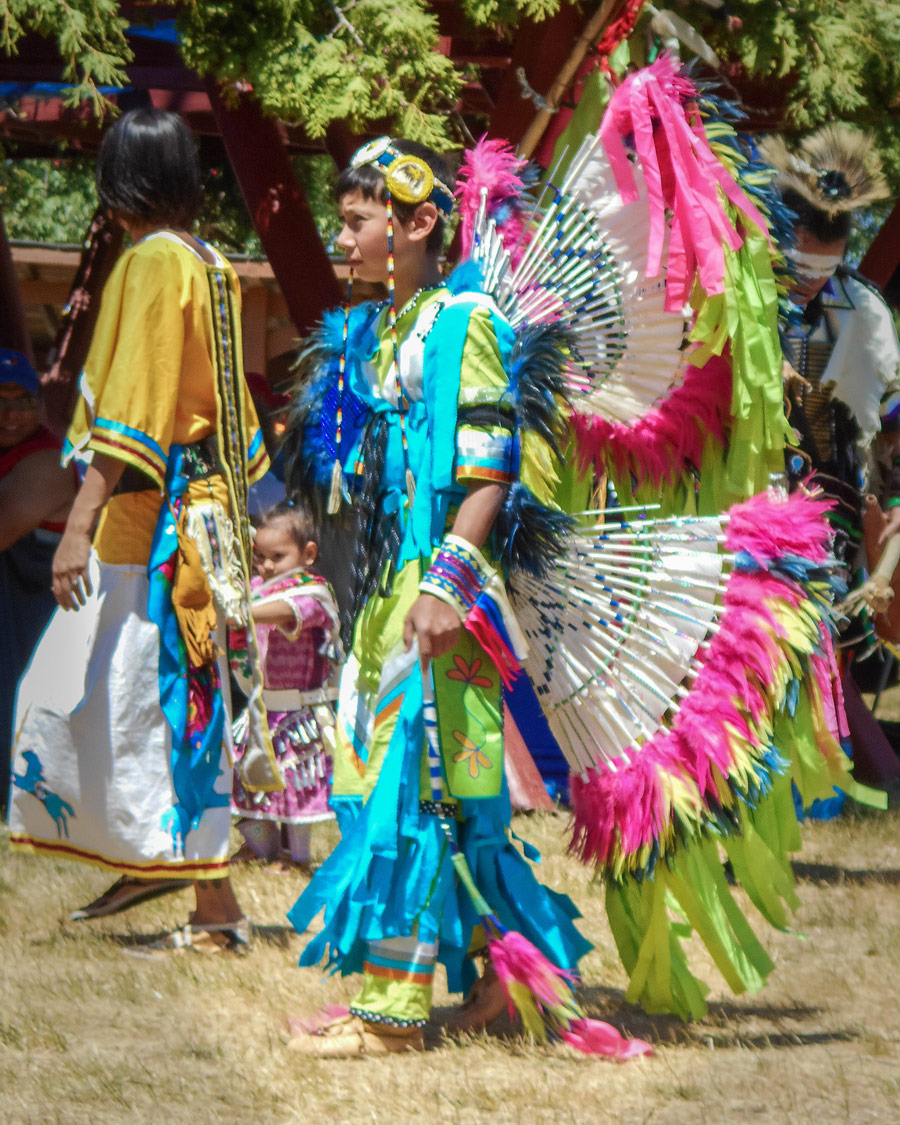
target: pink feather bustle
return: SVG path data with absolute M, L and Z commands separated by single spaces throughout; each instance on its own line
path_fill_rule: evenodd
M 731 778 L 740 790 L 759 768 L 766 774 L 765 758 L 771 749 L 765 736 L 773 719 L 772 683 L 777 683 L 790 657 L 784 651 L 789 642 L 778 616 L 778 606 L 796 609 L 808 598 L 803 588 L 765 570 L 767 563 L 786 555 L 801 556 L 817 564 L 827 561 L 830 531 L 825 519 L 828 504 L 797 493 L 780 500 L 764 494 L 732 508 L 726 532 L 727 550 L 748 553 L 764 568 L 754 572 L 734 571 L 729 577 L 717 631 L 698 653 L 700 670 L 669 728 L 663 728 L 617 763 L 615 769 L 599 766 L 571 779 L 574 826 L 571 848 L 583 861 L 620 872 L 639 870 L 656 847 L 663 853 L 671 844 L 673 785 L 682 790 L 693 821 L 702 824 L 721 800 L 720 781 Z M 833 684 L 831 635 L 820 625 L 817 636 L 819 651 L 807 658 L 818 689 L 832 706 L 823 709 L 834 736 L 845 724 Z
M 610 422 L 598 415 L 585 415 L 574 411 L 571 418 L 582 463 L 593 461 L 598 473 L 604 473 L 611 464 L 618 475 L 630 474 L 638 484 L 648 483 L 656 487 L 672 482 L 690 466 L 699 467 L 702 462 L 705 442 L 711 437 L 724 448 L 732 391 L 731 365 L 725 357 L 715 356 L 701 368 L 687 366 L 682 382 L 642 418 L 628 424 Z

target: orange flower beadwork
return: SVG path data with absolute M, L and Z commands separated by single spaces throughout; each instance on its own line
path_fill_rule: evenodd
M 470 665 L 460 654 L 455 654 L 453 658 L 455 667 L 446 671 L 446 677 L 452 680 L 458 681 L 468 685 L 485 688 L 493 687 L 493 681 L 487 676 L 478 673 L 482 665 L 481 658 L 474 658 Z
M 454 755 L 454 762 L 467 762 L 468 771 L 471 778 L 476 779 L 481 768 L 489 769 L 493 767 L 491 761 L 475 743 L 463 732 L 454 729 L 452 737 L 464 748 Z

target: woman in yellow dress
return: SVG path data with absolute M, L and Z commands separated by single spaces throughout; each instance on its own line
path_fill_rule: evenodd
M 74 918 L 100 917 L 191 879 L 198 902 L 190 924 L 169 943 L 217 948 L 241 946 L 248 930 L 227 878 L 231 775 L 228 759 L 229 713 L 224 620 L 247 618 L 249 535 L 246 516 L 246 489 L 269 465 L 241 367 L 238 282 L 231 266 L 214 250 L 189 234 L 202 195 L 196 146 L 184 122 L 175 114 L 143 108 L 126 114 L 105 136 L 97 162 L 98 195 L 134 240 L 109 278 L 62 458 L 89 462 L 53 563 L 53 588 L 59 607 L 19 687 L 10 827 L 13 845 L 60 857 L 77 859 L 119 872 L 122 878 Z M 278 789 L 262 733 L 256 781 Z

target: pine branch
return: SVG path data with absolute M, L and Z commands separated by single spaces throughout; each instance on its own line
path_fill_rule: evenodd
M 86 100 L 91 102 L 97 115 L 101 115 L 109 109 L 109 104 L 100 92 L 100 86 L 125 86 L 128 81 L 126 67 L 133 56 L 125 36 L 128 21 L 122 17 L 116 0 L 43 0 L 38 4 L 24 0 L 5 0 L 0 9 L 0 44 L 7 55 L 15 55 L 20 38 L 30 32 L 56 40 L 63 63 L 63 77 L 69 85 L 65 98 L 66 104 L 74 105 Z

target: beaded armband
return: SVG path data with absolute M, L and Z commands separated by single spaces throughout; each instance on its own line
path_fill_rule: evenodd
M 445 537 L 437 556 L 419 584 L 420 592 L 432 595 L 452 606 L 463 623 L 494 572 L 480 552 L 463 538 L 450 534 Z
M 484 558 L 478 549 L 461 537 L 449 533 L 444 539 L 437 556 L 419 584 L 419 592 L 437 597 L 455 609 L 465 627 L 481 645 L 494 663 L 504 683 L 509 687 L 514 677 L 521 669 L 521 663 L 528 651 L 527 641 L 519 626 L 507 596 L 503 580 L 497 572 Z

